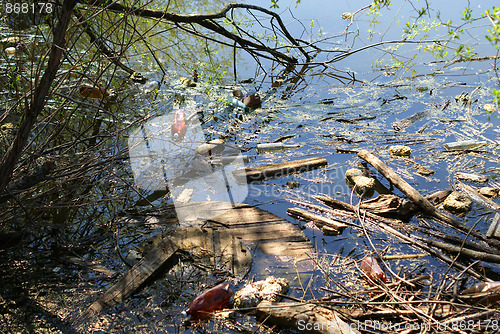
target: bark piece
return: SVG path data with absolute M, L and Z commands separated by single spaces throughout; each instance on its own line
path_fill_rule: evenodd
M 401 218 L 406 219 L 410 217 L 414 214 L 417 209 L 415 205 L 411 202 L 400 197 L 392 194 L 382 194 L 373 199 L 366 201 L 361 203 L 360 208 L 367 210 L 376 214 L 384 217 Z

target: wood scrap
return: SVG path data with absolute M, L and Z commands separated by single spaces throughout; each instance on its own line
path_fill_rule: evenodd
M 342 222 L 323 216 L 319 215 L 297 208 L 289 208 L 287 211 L 288 214 L 296 218 L 305 220 L 312 221 L 320 228 L 324 226 L 330 227 L 337 232 L 337 234 L 341 233 L 348 226 Z
M 413 215 L 417 209 L 415 205 L 411 202 L 393 194 L 381 194 L 375 198 L 365 201 L 360 204 L 360 208 L 371 212 L 381 216 L 388 217 L 398 218 L 403 219 L 407 219 Z
M 420 111 L 405 119 L 397 121 L 392 124 L 392 126 L 396 131 L 400 131 L 405 129 L 415 122 L 429 115 L 434 110 L 432 109 L 425 109 L 427 110 Z
M 495 238 L 500 239 L 500 213 L 496 213 L 492 220 L 492 221 L 488 230 L 486 234 L 487 237 L 490 238 L 494 237 Z
M 488 178 L 484 176 L 470 173 L 457 172 L 455 175 L 456 179 L 461 180 L 467 181 L 471 182 L 484 183 L 488 182 Z
M 321 157 L 313 157 L 304 159 L 262 166 L 242 169 L 240 169 L 233 171 L 233 175 L 238 182 L 250 182 L 263 180 L 272 177 L 279 177 L 294 173 L 305 172 L 325 166 L 328 164 L 326 159 Z
M 316 195 L 312 197 L 333 208 L 341 209 L 347 211 L 354 212 L 358 212 L 358 208 L 350 204 L 322 195 Z M 360 215 L 365 216 L 372 219 L 379 221 L 385 221 L 391 224 L 395 223 L 400 225 L 403 221 L 391 218 L 383 217 L 368 211 L 359 208 Z
M 360 121 L 371 120 L 377 119 L 376 118 L 376 116 L 361 116 L 354 118 L 340 118 L 332 116 L 328 116 L 320 120 L 320 122 L 328 120 L 332 120 L 341 123 L 355 124 Z

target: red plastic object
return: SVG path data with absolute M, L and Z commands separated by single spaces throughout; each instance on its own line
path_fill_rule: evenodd
M 171 132 L 172 140 L 175 142 L 180 142 L 184 137 L 186 133 L 186 126 L 185 119 L 186 117 L 184 111 L 181 109 L 179 109 L 175 111 L 174 115 L 174 119 L 173 123 L 171 127 Z
M 380 267 L 377 261 L 374 257 L 370 256 L 367 256 L 362 260 L 361 265 L 361 269 L 373 282 L 381 281 L 385 283 L 387 282 L 387 278 L 385 274 Z
M 222 283 L 206 291 L 200 295 L 195 298 L 190 304 L 187 310 L 184 311 L 186 315 L 190 315 L 191 316 L 190 320 L 198 320 L 203 319 L 209 317 L 212 312 L 223 309 L 229 304 L 229 301 L 233 293 L 230 289 L 230 285 L 226 283 Z

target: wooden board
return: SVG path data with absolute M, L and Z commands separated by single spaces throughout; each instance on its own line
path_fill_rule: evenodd
M 81 313 L 74 323 L 81 323 L 98 314 L 103 308 L 114 306 L 133 293 L 154 273 L 162 267 L 179 249 L 190 253 L 205 264 L 219 268 L 223 267 L 230 272 L 232 276 L 242 278 L 247 274 L 251 267 L 252 258 L 250 250 L 246 247 L 245 243 L 252 244 L 265 253 L 280 256 L 295 256 L 298 260 L 309 259 L 308 254 L 314 251 L 312 244 L 295 225 L 269 212 L 243 204 L 234 204 L 222 202 L 204 202 L 200 203 L 188 203 L 193 209 L 193 220 L 199 223 L 195 226 L 181 227 L 155 236 L 145 241 L 138 249 L 144 257 L 137 263 L 97 300 Z M 164 208 L 159 211 L 143 216 L 144 223 L 152 219 L 157 213 L 169 209 Z M 132 220 L 138 221 L 140 214 L 134 212 Z M 157 224 L 162 223 L 158 219 Z
M 313 157 L 299 160 L 273 164 L 263 166 L 240 169 L 233 171 L 233 175 L 238 182 L 251 182 L 258 181 L 273 177 L 279 177 L 294 173 L 304 172 L 322 167 L 327 165 L 327 159 L 320 157 Z

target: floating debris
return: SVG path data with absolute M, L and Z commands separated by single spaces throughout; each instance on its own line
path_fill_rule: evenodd
M 287 187 L 291 189 L 294 189 L 299 187 L 300 185 L 300 183 L 295 181 L 287 181 L 286 184 Z
M 483 106 L 485 110 L 486 111 L 490 113 L 494 112 L 495 110 L 496 112 L 496 106 L 493 104 L 486 104 Z
M 385 283 L 387 282 L 387 278 L 385 274 L 374 257 L 373 257 L 369 255 L 364 258 L 363 259 L 361 263 L 361 269 L 372 282 L 381 282 Z
M 392 125 L 395 131 L 400 131 L 405 129 L 415 122 L 429 115 L 434 110 L 432 109 L 425 109 L 427 110 L 420 111 L 409 117 L 405 119 L 394 122 Z M 444 109 L 448 105 L 445 105 Z
M 346 171 L 345 175 L 347 183 L 351 188 L 355 186 L 355 189 L 357 193 L 366 197 L 372 196 L 376 185 L 375 179 L 371 177 L 365 176 L 362 170 L 353 168 Z
M 183 77 L 182 77 L 179 79 L 181 83 L 182 84 L 187 87 L 196 87 L 196 82 L 189 78 Z
M 497 197 L 499 194 L 499 189 L 492 187 L 483 187 L 478 190 L 478 191 L 480 194 L 486 197 Z
M 235 294 L 234 301 L 235 307 L 242 308 L 247 308 L 256 307 L 262 300 L 273 301 L 278 301 L 282 298 L 277 294 L 285 294 L 289 288 L 289 283 L 287 279 L 283 278 L 277 278 L 273 276 L 270 276 L 263 280 L 248 284 Z
M 229 305 L 229 301 L 233 293 L 230 289 L 230 285 L 226 283 L 222 283 L 196 297 L 190 304 L 189 306 L 183 313 L 184 316 L 190 316 L 190 320 L 200 320 L 209 317 L 212 312 L 216 311 L 221 310 L 225 308 Z
M 15 47 L 7 47 L 4 51 L 7 57 L 11 57 L 15 56 L 16 52 L 17 51 Z
M 260 108 L 262 103 L 260 97 L 258 93 L 254 93 L 254 94 L 248 96 L 243 99 L 243 102 L 245 106 L 251 109 L 255 109 Z
M 288 214 L 295 218 L 314 222 L 316 226 L 322 229 L 322 231 L 328 233 L 324 235 L 337 235 L 341 233 L 348 226 L 342 222 L 320 215 L 309 212 L 302 209 L 296 208 L 288 208 L 287 211 Z
M 160 87 L 160 81 L 153 80 L 153 81 L 146 82 L 141 88 L 141 91 L 145 94 L 151 93 L 152 92 L 156 90 Z
M 224 140 L 222 139 L 215 139 L 205 143 L 204 143 L 198 146 L 195 150 L 196 153 L 203 156 L 208 156 L 220 154 L 224 149 Z
M 465 141 L 461 141 L 448 143 L 444 144 L 445 149 L 448 150 L 462 150 L 473 149 L 486 144 L 488 143 L 486 141 L 466 140 Z
M 300 148 L 301 146 L 302 145 L 294 144 L 286 144 L 279 142 L 274 142 L 272 143 L 267 143 L 257 144 L 256 149 L 260 152 L 289 149 L 294 148 Z
M 488 178 L 487 177 L 475 174 L 458 172 L 455 175 L 456 179 L 461 180 L 472 182 L 480 183 L 484 183 L 488 182 Z
M 402 156 L 406 157 L 411 155 L 411 148 L 407 146 L 403 145 L 394 145 L 389 148 L 389 153 L 393 156 Z
M 423 176 L 429 176 L 434 174 L 435 172 L 435 171 L 424 166 L 419 166 L 417 169 L 417 173 Z
M 484 196 L 479 193 L 473 188 L 467 185 L 460 182 L 457 182 L 456 186 L 468 196 L 474 201 L 488 208 L 495 210 L 500 210 L 500 205 L 499 205 L 488 198 Z
M 463 193 L 454 191 L 444 200 L 443 204 L 443 208 L 449 212 L 454 214 L 463 213 L 470 211 L 472 206 L 472 201 Z
M 249 111 L 249 107 L 248 107 L 240 100 L 236 98 L 232 98 L 229 102 L 229 105 L 234 108 L 239 108 L 244 110 L 245 111 Z
M 81 96 L 88 98 L 100 99 L 105 98 L 110 98 L 115 96 L 113 90 L 107 89 L 107 90 L 103 88 L 89 84 L 83 82 L 80 86 L 79 91 Z
M 271 177 L 279 177 L 290 174 L 304 172 L 326 166 L 328 163 L 326 159 L 321 157 L 314 157 L 310 158 L 262 166 L 242 169 L 234 170 L 233 175 L 238 182 L 242 182 L 246 180 L 248 182 L 259 181 Z
M 182 141 L 187 131 L 186 126 L 185 118 L 186 118 L 184 111 L 181 109 L 177 109 L 174 113 L 174 119 L 171 128 L 171 133 L 172 139 L 174 142 L 178 142 Z

